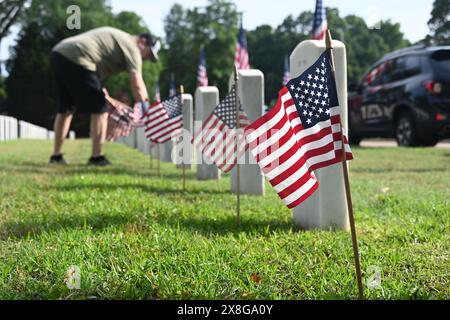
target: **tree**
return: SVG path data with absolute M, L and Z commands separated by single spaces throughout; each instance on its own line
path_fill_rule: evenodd
M 373 63 L 389 52 L 405 46 L 410 45 L 400 30 L 400 25 L 389 21 L 381 21 L 381 30 L 370 29 L 362 18 L 354 15 L 350 15 L 343 18 L 339 14 L 338 8 L 327 8 L 327 19 L 333 38 L 339 39 L 345 43 L 347 49 L 348 73 L 349 83 L 358 81 Z M 248 33 L 248 43 L 252 67 L 259 69 L 265 74 L 265 102 L 271 107 L 276 101 L 281 84 L 283 73 L 283 60 L 285 55 L 289 55 L 299 42 L 309 38 L 314 14 L 310 11 L 306 11 L 299 14 L 297 18 L 289 16 L 274 30 L 269 26 L 260 26 Z
M 450 2 L 447 0 L 435 0 L 433 4 L 433 8 L 431 13 L 431 17 L 428 23 L 432 33 L 428 39 L 429 42 L 430 40 L 436 44 L 450 44 Z
M 161 74 L 161 86 L 163 94 L 168 92 L 170 73 L 175 73 L 177 84 L 183 84 L 189 92 L 194 92 L 196 85 L 197 66 L 201 47 L 204 47 L 208 69 L 209 84 L 218 86 L 219 90 L 224 94 L 228 91 L 228 84 L 229 78 L 233 71 L 234 50 L 237 37 L 237 31 L 238 13 L 234 4 L 226 0 L 209 0 L 208 5 L 203 8 L 186 9 L 177 4 L 173 6 L 164 21 L 168 49 L 164 51 L 167 56 L 167 64 Z

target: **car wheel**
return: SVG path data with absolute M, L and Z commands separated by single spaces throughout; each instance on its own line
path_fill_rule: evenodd
M 439 139 L 434 137 L 431 137 L 427 139 L 423 139 L 421 142 L 421 145 L 427 147 L 433 147 L 438 143 Z
M 402 112 L 399 116 L 396 122 L 395 130 L 395 134 L 397 142 L 399 146 L 407 146 L 409 147 L 418 145 L 416 127 L 415 129 L 414 120 L 412 116 L 409 112 Z
M 362 138 L 356 135 L 351 135 L 350 133 L 349 138 L 349 142 L 350 144 L 355 146 L 359 146 L 362 139 Z

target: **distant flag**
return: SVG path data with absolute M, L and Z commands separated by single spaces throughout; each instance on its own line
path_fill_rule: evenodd
M 328 53 L 324 52 L 314 64 L 298 77 L 289 81 L 280 91 L 278 101 L 273 109 L 246 128 L 245 135 L 251 151 L 262 170 L 285 204 L 290 208 L 296 207 L 311 195 L 319 186 L 313 171 L 342 161 L 342 151 L 340 117 L 340 109 L 337 96 L 336 83 L 332 72 Z M 353 157 L 346 138 L 344 136 L 346 156 L 349 161 Z
M 202 48 L 200 53 L 200 57 L 199 61 L 197 79 L 197 86 L 200 87 L 208 86 L 208 80 L 206 64 L 206 59 L 205 54 L 203 48 Z
M 236 164 L 238 159 L 244 154 L 248 147 L 244 139 L 242 142 L 243 137 L 242 132 L 239 136 L 236 131 L 236 89 L 234 84 L 231 91 L 221 103 L 215 108 L 213 112 L 205 121 L 201 129 L 195 133 L 192 142 L 208 159 L 216 164 L 218 168 L 225 172 L 230 171 Z M 240 132 L 249 124 L 249 120 L 242 107 L 240 106 L 239 120 Z
M 323 1 L 321 0 L 316 0 L 316 7 L 314 15 L 313 27 L 311 33 L 311 38 L 315 40 L 320 40 L 324 39 L 326 31 L 328 27 L 325 8 L 323 6 Z
M 245 31 L 243 28 L 242 19 L 239 31 L 238 40 L 236 46 L 235 59 L 235 63 L 236 67 L 238 70 L 243 69 L 250 69 L 249 58 L 247 46 L 247 43 Z
M 176 95 L 177 93 L 176 89 L 175 76 L 172 72 L 171 74 L 169 88 L 169 97 L 172 97 Z
M 163 143 L 182 134 L 183 122 L 181 100 L 181 95 L 177 95 L 159 103 L 159 101 L 150 106 L 146 115 L 147 119 L 145 126 L 146 127 L 145 132 L 146 137 L 151 141 L 157 143 Z
M 289 57 L 285 56 L 284 63 L 284 68 L 282 84 L 285 85 L 286 85 L 291 78 L 291 75 L 289 69 L 289 65 L 288 58 Z
M 157 81 L 155 88 L 154 101 L 156 102 L 161 101 L 160 89 L 159 84 Z

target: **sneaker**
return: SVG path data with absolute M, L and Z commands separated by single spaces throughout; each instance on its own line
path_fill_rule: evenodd
M 111 165 L 111 162 L 104 156 L 100 156 L 98 157 L 91 157 L 89 160 L 88 165 L 100 166 L 104 166 Z
M 50 164 L 54 164 L 67 165 L 68 163 L 69 162 L 64 159 L 62 154 L 59 155 L 52 155 L 49 162 Z

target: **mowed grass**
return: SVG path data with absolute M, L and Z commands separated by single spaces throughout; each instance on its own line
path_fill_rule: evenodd
M 171 164 L 162 164 L 162 178 L 156 177 L 156 170 L 149 168 L 149 157 L 123 145 L 107 143 L 105 152 L 115 165 L 107 168 L 90 168 L 85 165 L 90 152 L 90 143 L 86 140 L 68 141 L 65 147 L 67 158 L 72 162 L 67 168 L 47 165 L 52 142 L 24 140 L 0 143 L 0 299 L 356 299 L 357 293 L 350 233 L 341 231 L 301 231 L 292 224 L 292 215 L 268 184 L 266 197 L 242 196 L 242 227 L 236 226 L 235 209 L 235 196 L 229 192 L 230 179 L 227 174 L 219 181 L 196 181 L 194 171 L 188 171 L 187 192 L 182 192 L 181 171 Z M 355 160 L 350 163 L 350 176 L 366 297 L 370 299 L 450 299 L 449 259 L 450 185 L 450 149 L 378 149 L 354 148 Z M 80 269 L 81 289 L 69 289 L 64 281 L 70 265 Z M 380 273 L 381 284 L 373 286 L 377 269 Z

